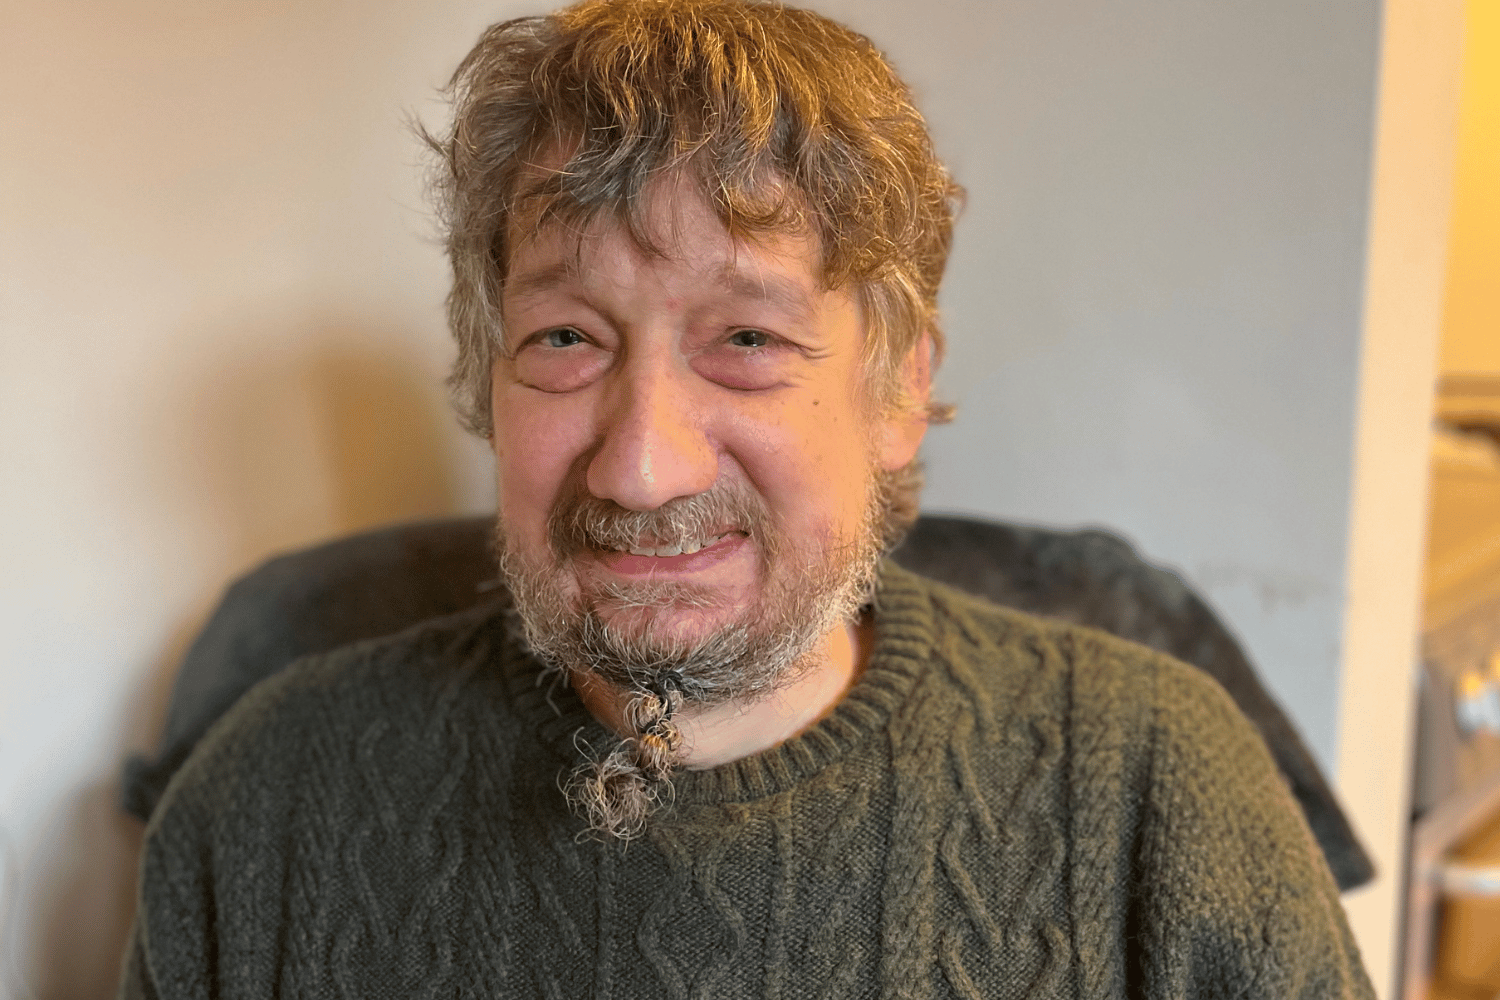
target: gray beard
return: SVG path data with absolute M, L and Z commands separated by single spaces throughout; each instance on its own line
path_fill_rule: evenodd
M 708 707 L 732 701 L 753 701 L 793 682 L 815 664 L 820 641 L 834 629 L 854 619 L 871 599 L 882 546 L 880 525 L 885 515 L 885 492 L 872 483 L 866 515 L 855 536 L 797 565 L 789 565 L 795 551 L 779 534 L 760 497 L 749 490 L 713 489 L 701 495 L 676 499 L 653 511 L 633 511 L 579 492 L 561 500 L 549 520 L 550 557 L 540 566 L 506 546 L 503 527 L 496 527 L 501 570 L 510 590 L 530 648 L 547 664 L 566 673 L 591 673 L 621 690 L 639 692 L 679 691 L 684 704 Z M 655 634 L 651 623 L 664 610 L 712 609 L 718 606 L 714 593 L 679 583 L 612 584 L 569 599 L 563 588 L 571 556 L 586 549 L 625 548 L 647 537 L 657 544 L 700 538 L 728 523 L 748 533 L 760 553 L 762 588 L 758 604 L 707 635 L 693 639 Z
M 879 557 L 909 521 L 919 477 L 912 465 L 897 475 L 875 472 L 869 486 L 865 516 L 853 536 L 808 557 L 783 538 L 759 495 L 748 489 L 715 488 L 703 494 L 675 500 L 654 511 L 630 511 L 580 492 L 564 498 L 549 517 L 549 553 L 537 563 L 506 547 L 501 519 L 496 538 L 501 567 L 530 648 L 547 664 L 569 676 L 594 675 L 628 694 L 619 743 L 605 755 L 579 764 L 563 791 L 593 836 L 626 840 L 639 836 L 663 801 L 670 801 L 671 775 L 682 759 L 682 734 L 672 716 L 684 706 L 755 700 L 792 682 L 817 663 L 821 639 L 851 619 L 872 599 Z M 590 549 L 623 549 L 648 538 L 655 546 L 704 539 L 728 526 L 745 531 L 759 552 L 761 585 L 758 602 L 735 619 L 697 638 L 657 634 L 653 627 L 663 612 L 699 608 L 711 614 L 721 603 L 710 589 L 675 583 L 614 584 L 571 597 L 565 588 L 571 557 Z

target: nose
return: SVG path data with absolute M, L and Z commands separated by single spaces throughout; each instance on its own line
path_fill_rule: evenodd
M 591 493 L 632 510 L 653 510 L 678 497 L 694 495 L 708 490 L 718 476 L 718 453 L 704 430 L 701 417 L 692 404 L 690 381 L 675 374 L 667 358 L 625 367 L 608 396 L 601 444 L 588 463 L 586 482 Z

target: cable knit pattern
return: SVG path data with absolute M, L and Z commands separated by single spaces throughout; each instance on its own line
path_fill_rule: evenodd
M 996 608 L 888 566 L 882 573 L 873 659 L 848 697 L 813 728 L 773 750 L 711 770 L 677 775 L 671 807 L 654 818 L 647 837 L 627 845 L 582 837 L 557 784 L 584 756 L 606 752 L 612 738 L 528 654 L 500 604 L 305 661 L 253 690 L 212 732 L 173 781 L 147 830 L 140 906 L 121 996 L 170 998 L 423 997 L 676 998 L 1371 997 L 1329 873 L 1262 744 L 1220 689 L 1192 668 L 1105 635 Z

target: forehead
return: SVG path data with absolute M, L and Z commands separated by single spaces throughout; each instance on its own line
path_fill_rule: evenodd
M 521 250 L 535 252 L 535 243 L 565 242 L 576 257 L 591 241 L 617 228 L 648 256 L 673 257 L 702 250 L 705 244 L 716 239 L 729 247 L 742 246 L 811 264 L 820 283 L 823 275 L 822 245 L 801 192 L 781 177 L 767 175 L 752 184 L 755 212 L 726 210 L 729 222 L 704 192 L 715 188 L 715 178 L 705 175 L 693 158 L 661 170 L 634 195 L 580 203 L 567 189 L 574 143 L 555 138 L 522 158 L 508 197 L 500 263 L 503 272 L 509 272 Z
M 756 297 L 790 309 L 806 310 L 822 288 L 819 243 L 810 233 L 768 233 L 749 238 L 732 236 L 694 180 L 679 174 L 659 178 L 644 191 L 640 207 L 628 220 L 609 210 L 571 214 L 535 207 L 522 216 L 513 216 L 506 244 L 509 248 L 504 289 L 506 300 L 534 295 L 567 283 L 579 283 L 605 272 L 637 271 L 645 268 L 674 274 L 699 286 L 739 297 Z

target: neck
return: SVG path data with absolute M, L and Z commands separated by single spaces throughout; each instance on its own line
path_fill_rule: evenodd
M 765 751 L 797 735 L 826 716 L 841 700 L 862 673 L 872 649 L 874 628 L 867 614 L 829 632 L 815 650 L 815 664 L 788 685 L 754 701 L 731 702 L 707 708 L 685 706 L 672 717 L 683 737 L 682 762 L 690 769 L 708 769 Z M 592 675 L 575 674 L 571 680 L 585 706 L 600 722 L 618 733 L 624 733 L 623 710 L 632 694 Z

